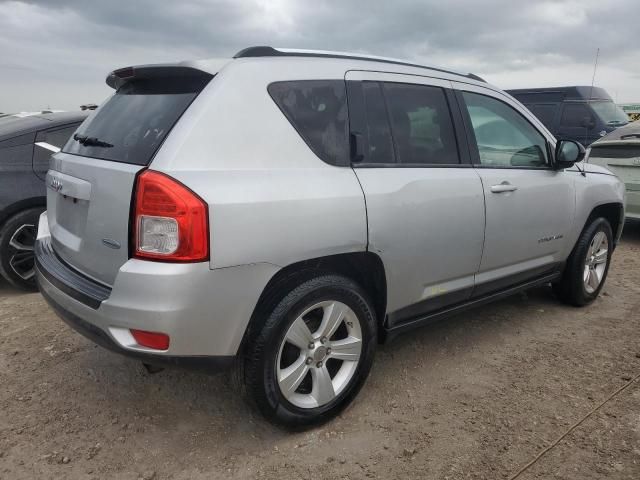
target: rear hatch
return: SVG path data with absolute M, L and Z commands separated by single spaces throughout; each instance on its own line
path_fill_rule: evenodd
M 54 251 L 67 263 L 84 274 L 104 284 L 112 285 L 119 269 L 129 259 L 129 222 L 131 203 L 137 173 L 147 166 L 175 124 L 212 77 L 209 73 L 183 66 L 149 66 L 120 69 L 108 76 L 107 83 L 116 89 L 115 93 L 79 127 L 75 135 L 69 140 L 60 153 L 53 155 L 47 177 L 47 200 L 48 218 Z
M 627 191 L 640 195 L 640 133 L 635 140 L 623 140 L 615 142 L 600 142 L 592 144 L 589 156 L 589 162 L 605 166 L 615 174 L 624 182 Z M 630 213 L 639 213 L 638 206 L 629 204 L 628 208 Z

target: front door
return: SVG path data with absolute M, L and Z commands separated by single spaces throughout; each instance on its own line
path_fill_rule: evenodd
M 477 88 L 472 91 L 463 91 L 458 94 L 470 133 L 473 163 L 482 180 L 486 207 L 486 223 L 484 249 L 473 295 L 482 295 L 553 272 L 562 260 L 575 209 L 575 196 L 572 175 L 552 168 L 549 139 L 522 113 L 508 103 L 508 99 L 490 91 Z

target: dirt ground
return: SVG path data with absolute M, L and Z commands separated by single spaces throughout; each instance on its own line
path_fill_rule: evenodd
M 22 294 L 0 283 L 0 479 L 64 478 L 69 479 L 160 479 L 275 478 L 352 479 L 376 478 L 493 479 L 639 479 L 640 471 L 640 222 L 627 224 L 623 241 L 616 253 L 604 292 L 593 305 L 582 310 L 561 305 L 546 287 L 465 314 L 401 338 L 379 349 L 372 375 L 353 405 L 331 423 L 304 433 L 289 433 L 271 425 L 246 406 L 231 389 L 228 375 L 211 376 L 175 370 L 149 375 L 138 362 L 102 350 L 72 331 L 48 309 L 39 294 Z M 518 476 L 517 473 L 544 452 L 538 459 Z

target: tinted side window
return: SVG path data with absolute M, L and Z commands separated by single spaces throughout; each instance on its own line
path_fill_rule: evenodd
M 73 134 L 80 124 L 81 123 L 75 123 L 75 124 L 61 128 L 57 129 L 47 130 L 39 132 L 36 138 L 36 142 L 45 142 L 58 148 L 62 148 L 70 137 Z
M 471 121 L 479 153 L 480 165 L 503 167 L 547 167 L 547 159 L 546 138 L 537 130 L 517 111 L 503 102 L 488 96 L 466 92 L 462 92 Z
M 375 82 L 364 82 L 363 87 L 367 125 L 368 149 L 367 162 L 374 163 L 394 163 L 395 161 L 391 134 L 388 117 L 380 84 Z
M 531 105 L 526 105 L 529 109 L 550 131 L 553 127 L 556 110 L 556 105 L 552 104 L 533 104 Z
M 340 80 L 313 80 L 309 81 L 292 81 L 271 83 L 268 88 L 269 93 L 278 106 L 315 154 L 328 163 L 335 165 L 346 165 L 348 161 L 349 150 L 348 139 L 348 122 L 345 81 Z
M 563 110 L 561 122 L 561 125 L 567 127 L 584 127 L 593 117 L 589 109 L 585 105 L 579 104 L 565 104 Z
M 75 123 L 75 124 L 56 129 L 47 130 L 38 132 L 35 142 L 44 142 L 53 146 L 61 149 L 81 123 Z M 39 172 L 48 170 L 49 160 L 50 156 L 54 153 L 52 151 L 39 145 L 34 145 L 33 156 L 33 161 L 34 169 Z
M 391 120 L 392 131 L 398 162 L 408 164 L 456 164 L 460 163 L 452 120 L 445 94 L 442 88 L 428 86 L 393 83 L 384 83 L 384 92 Z

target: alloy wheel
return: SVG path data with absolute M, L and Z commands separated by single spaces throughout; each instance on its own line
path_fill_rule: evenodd
M 363 342 L 360 321 L 354 311 L 345 304 L 337 301 L 325 301 L 312 305 L 296 318 L 287 331 L 281 344 L 276 362 L 277 382 L 284 397 L 294 405 L 300 408 L 315 408 L 328 404 L 348 386 L 356 371 L 361 357 Z
M 606 234 L 599 230 L 594 236 L 587 250 L 584 269 L 583 278 L 584 286 L 587 293 L 592 294 L 598 289 L 603 279 L 607 264 L 609 252 L 608 251 L 608 242 Z
M 15 274 L 27 282 L 34 277 L 34 248 L 36 236 L 36 227 L 32 224 L 24 224 L 15 231 L 9 241 L 8 250 L 9 265 Z

